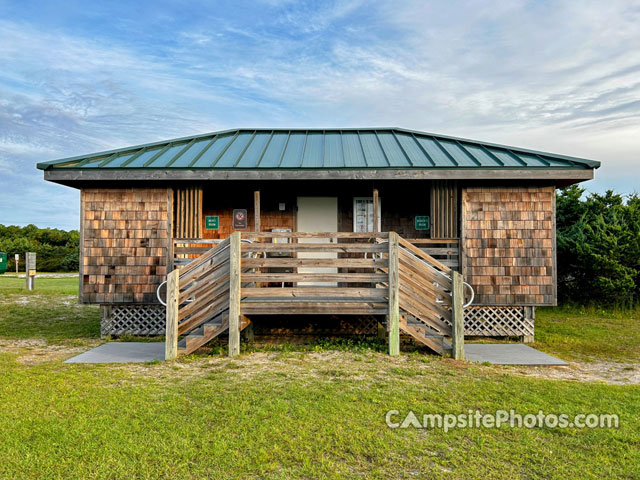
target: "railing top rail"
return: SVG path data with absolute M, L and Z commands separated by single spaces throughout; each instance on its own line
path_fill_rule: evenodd
M 195 259 L 191 262 L 180 269 L 180 276 L 181 278 L 185 276 L 190 272 L 195 269 L 202 264 L 208 261 L 219 253 L 230 246 L 230 240 L 228 237 L 206 253 Z
M 408 241 L 399 236 L 398 240 L 400 245 L 408 250 L 413 254 L 417 256 L 442 272 L 447 275 L 451 275 L 451 268 L 443 264 L 439 261 L 426 253 Z
M 385 239 L 389 237 L 389 232 L 306 232 L 242 232 L 242 238 L 315 238 L 353 238 L 370 239 L 381 238 Z

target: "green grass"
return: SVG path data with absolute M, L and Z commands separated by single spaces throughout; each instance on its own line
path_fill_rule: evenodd
M 36 278 L 34 291 L 27 291 L 25 287 L 25 279 L 0 277 L 0 338 L 15 339 L 43 339 L 51 343 L 81 342 L 86 339 L 99 339 L 99 311 L 97 305 L 79 305 L 77 297 L 78 291 L 78 278 Z
M 535 332 L 535 346 L 549 353 L 556 354 L 565 360 L 597 361 L 640 362 L 640 309 L 632 310 L 617 310 L 592 307 L 557 307 L 555 308 L 540 308 L 536 309 Z
M 44 347 L 10 349 L 0 344 L 0 479 L 171 478 L 179 479 L 398 478 L 470 479 L 517 478 L 635 478 L 640 464 L 640 388 L 519 376 L 514 369 L 467 364 L 413 352 L 394 359 L 380 353 L 376 341 L 322 341 L 301 351 L 292 346 L 255 349 L 232 360 L 220 355 L 187 357 L 171 363 L 156 362 L 140 365 L 66 365 L 61 360 L 74 354 L 66 345 L 50 352 Z M 0 279 L 0 339 L 45 338 L 54 343 L 90 342 L 97 337 L 98 319 L 95 307 L 77 307 L 70 298 L 68 279 L 52 279 L 51 287 L 28 294 Z M 388 410 L 459 414 L 478 409 L 485 413 L 512 408 L 521 413 L 617 413 L 621 423 L 619 429 L 471 429 L 449 430 L 388 429 L 383 418 Z M 624 316 L 556 310 L 538 312 L 536 335 L 542 347 L 558 354 L 572 352 L 597 358 L 607 353 L 604 345 L 620 334 L 606 324 L 625 325 L 631 321 Z M 578 347 L 568 348 L 556 320 L 567 318 L 566 332 L 579 338 Z M 11 303 L 28 296 L 29 310 L 12 309 Z

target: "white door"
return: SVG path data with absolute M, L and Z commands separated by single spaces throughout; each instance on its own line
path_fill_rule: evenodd
M 338 232 L 338 204 L 337 197 L 297 197 L 297 204 L 298 208 L 297 215 L 297 232 Z M 298 252 L 298 258 L 337 258 L 337 252 Z M 298 267 L 298 273 L 337 273 L 337 267 Z M 299 243 L 326 243 L 335 242 L 335 239 L 302 238 L 298 239 Z M 298 282 L 298 286 L 337 286 L 337 282 Z

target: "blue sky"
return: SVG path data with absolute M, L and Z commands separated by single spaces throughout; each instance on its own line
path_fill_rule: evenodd
M 602 160 L 595 180 L 584 185 L 591 191 L 617 190 L 627 192 L 638 190 L 640 167 L 640 1 L 415 1 L 348 1 L 344 2 L 244 1 L 10 2 L 0 2 L 0 223 L 74 228 L 78 227 L 79 195 L 77 190 L 44 182 L 35 162 L 234 127 L 319 127 L 398 126 Z

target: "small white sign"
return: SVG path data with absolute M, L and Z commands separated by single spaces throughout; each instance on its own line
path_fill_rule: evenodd
M 285 203 L 279 203 L 279 209 L 280 211 L 284 211 L 286 208 Z

